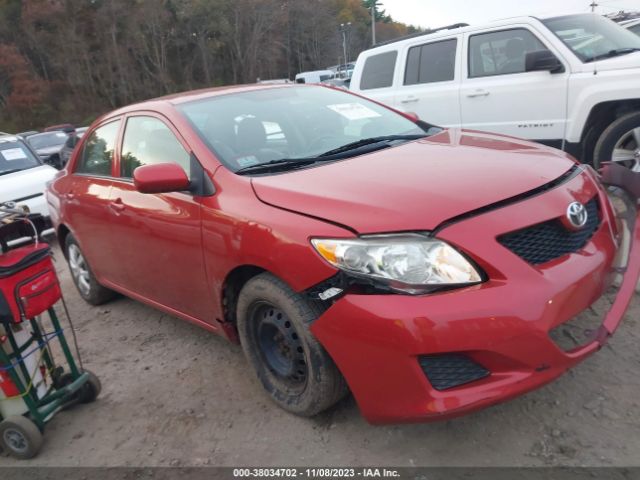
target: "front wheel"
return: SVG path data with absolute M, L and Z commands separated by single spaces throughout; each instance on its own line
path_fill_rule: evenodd
M 597 169 L 602 167 L 603 163 L 611 161 L 619 163 L 636 172 L 640 172 L 640 112 L 633 112 L 616 119 L 612 124 L 607 127 L 601 135 L 597 143 L 594 151 L 593 166 Z
M 237 311 L 239 337 L 245 354 L 265 389 L 276 403 L 285 410 L 301 416 L 312 416 L 332 406 L 347 393 L 346 383 L 333 361 L 309 330 L 309 326 L 322 311 L 292 290 L 283 282 L 270 274 L 264 273 L 253 278 L 244 287 L 239 295 Z

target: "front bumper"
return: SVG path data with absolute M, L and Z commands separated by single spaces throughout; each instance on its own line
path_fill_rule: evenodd
M 502 232 L 505 218 L 509 221 L 525 217 L 531 223 L 544 219 L 541 205 L 566 204 L 566 196 L 593 195 L 593 189 L 578 188 L 581 178 L 569 185 L 525 201 L 454 224 L 439 233 L 439 237 L 455 245 L 463 245 L 473 238 L 476 259 L 490 275 L 486 283 L 468 288 L 421 296 L 347 294 L 335 302 L 312 326 L 312 331 L 333 358 L 348 383 L 365 418 L 372 423 L 428 421 L 456 417 L 512 398 L 548 383 L 601 347 L 618 326 L 631 299 L 640 274 L 640 226 L 635 204 L 631 204 L 632 216 L 625 221 L 632 240 L 626 243 L 629 252 L 621 252 L 612 213 L 607 207 L 602 209 L 603 219 L 595 234 L 583 249 L 541 266 L 531 266 L 497 244 L 496 237 Z M 587 342 L 572 350 L 564 351 L 549 337 L 549 332 L 589 308 L 611 285 L 620 271 L 624 273 L 616 298 L 602 322 Z M 465 355 L 491 372 L 488 376 L 464 385 L 439 391 L 430 384 L 418 361 L 422 355 L 453 354 Z M 603 205 L 607 205 L 604 190 L 597 190 Z M 622 269 L 618 264 L 622 258 L 626 267 Z

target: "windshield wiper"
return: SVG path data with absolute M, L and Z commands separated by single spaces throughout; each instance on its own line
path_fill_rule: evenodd
M 411 135 L 395 135 L 375 137 L 368 138 L 353 142 L 321 154 L 316 157 L 292 158 L 279 159 L 266 162 L 241 168 L 235 171 L 236 174 L 255 173 L 262 173 L 284 171 L 314 164 L 314 163 L 323 162 L 345 158 L 344 154 L 348 152 L 352 153 L 359 150 L 364 150 L 359 153 L 367 153 L 378 149 L 373 145 L 380 144 L 385 144 L 380 147 L 386 148 L 390 142 L 402 140 L 414 140 L 426 137 L 426 134 L 415 134 Z
M 319 155 L 319 157 L 328 157 L 358 149 L 362 147 L 378 143 L 388 143 L 393 141 L 406 140 L 406 141 L 419 139 L 428 136 L 424 134 L 400 135 L 393 135 L 373 137 L 362 139 L 325 152 Z
M 611 50 L 605 53 L 594 56 L 588 59 L 588 63 L 599 59 L 605 58 L 609 58 L 617 56 L 623 55 L 637 51 L 640 51 L 640 48 L 634 47 L 626 47 L 624 48 L 620 48 Z
M 236 174 L 272 172 L 291 169 L 312 164 L 316 162 L 317 158 L 301 158 L 297 159 L 293 158 L 288 158 L 284 159 L 273 160 L 263 163 L 249 166 L 241 168 L 235 171 Z

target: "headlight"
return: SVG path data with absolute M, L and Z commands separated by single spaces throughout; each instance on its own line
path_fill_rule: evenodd
M 418 234 L 386 235 L 364 237 L 357 239 L 311 239 L 312 243 L 317 252 L 329 263 L 342 270 L 356 276 L 381 280 L 388 284 L 393 289 L 411 293 L 421 293 L 436 287 L 477 283 L 481 281 L 481 276 L 471 263 L 445 242 Z

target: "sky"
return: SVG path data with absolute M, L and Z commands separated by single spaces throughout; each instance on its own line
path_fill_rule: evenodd
M 497 19 L 522 15 L 548 15 L 587 12 L 591 11 L 590 5 L 592 0 L 422 0 L 382 0 L 382 4 L 387 13 L 391 15 L 394 20 L 427 28 L 433 28 L 463 22 L 471 24 L 479 24 Z M 640 0 L 597 0 L 596 12 L 603 14 L 622 10 L 633 11 L 640 11 Z

